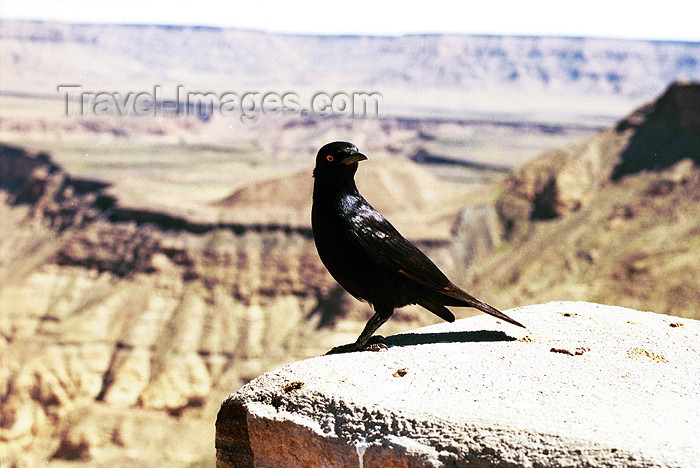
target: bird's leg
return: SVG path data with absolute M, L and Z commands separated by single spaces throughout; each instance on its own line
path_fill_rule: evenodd
M 383 351 L 387 349 L 386 345 L 380 342 L 367 344 L 370 339 L 377 329 L 389 319 L 393 313 L 393 309 L 389 309 L 388 314 L 386 309 L 378 309 L 375 313 L 369 320 L 355 343 L 336 347 L 329 351 L 327 354 L 334 354 L 358 351 Z
M 380 326 L 384 324 L 391 317 L 391 313 L 387 315 L 386 313 L 382 313 L 382 311 L 377 311 L 369 320 L 365 326 L 363 330 L 354 344 L 357 349 L 361 349 L 365 347 L 368 341 Z

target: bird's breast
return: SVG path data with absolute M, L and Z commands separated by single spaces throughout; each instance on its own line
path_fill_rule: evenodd
M 376 279 L 371 279 L 379 273 L 380 266 L 368 258 L 364 252 L 348 238 L 346 231 L 346 221 L 342 216 L 352 216 L 338 209 L 338 205 L 329 207 L 315 202 L 312 211 L 312 228 L 316 247 L 321 260 L 335 280 L 351 294 L 360 299 L 371 301 L 376 283 Z

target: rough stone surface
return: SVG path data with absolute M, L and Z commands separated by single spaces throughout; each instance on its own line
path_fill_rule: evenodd
M 356 466 L 365 467 L 520 466 L 696 466 L 700 456 L 700 371 L 700 321 L 582 302 L 554 302 L 509 310 L 507 314 L 529 326 L 522 331 L 485 315 L 423 328 L 388 338 L 389 350 L 382 353 L 358 353 L 311 358 L 260 376 L 229 397 L 221 406 L 216 425 L 217 467 Z

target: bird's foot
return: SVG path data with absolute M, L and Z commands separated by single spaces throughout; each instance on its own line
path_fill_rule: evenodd
M 384 337 L 378 335 L 372 337 L 363 345 L 359 345 L 356 343 L 348 344 L 335 347 L 326 353 L 326 355 L 347 353 L 352 352 L 370 351 L 375 352 L 382 352 L 388 350 L 388 346 L 384 342 Z

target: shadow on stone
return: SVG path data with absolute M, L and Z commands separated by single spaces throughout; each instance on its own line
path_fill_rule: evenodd
M 517 340 L 501 331 L 484 330 L 478 331 L 447 332 L 437 333 L 406 333 L 395 335 L 388 337 L 384 340 L 385 344 L 391 347 L 396 346 L 408 346 L 426 344 L 463 342 L 513 341 Z

